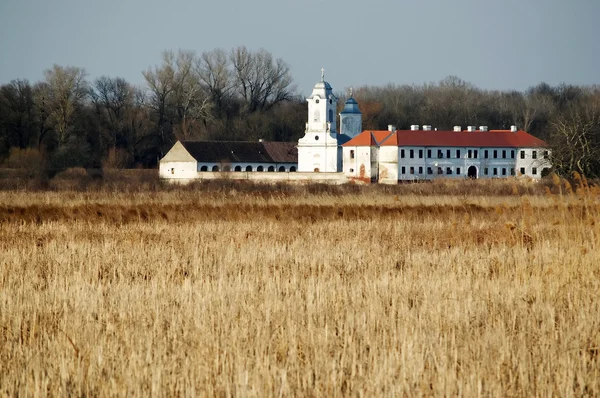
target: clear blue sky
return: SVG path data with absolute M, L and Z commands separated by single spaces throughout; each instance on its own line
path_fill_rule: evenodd
M 264 48 L 287 62 L 300 92 L 306 94 L 320 77 L 320 67 L 326 68 L 326 78 L 338 92 L 352 86 L 436 82 L 449 75 L 456 75 L 482 88 L 523 90 L 542 81 L 549 83 L 600 84 L 600 0 L 253 0 L 5 0 L 0 3 L 0 84 L 16 78 L 42 79 L 43 71 L 54 64 L 78 66 L 86 69 L 90 79 L 103 75 L 123 77 L 132 83 L 143 83 L 142 70 L 159 63 L 161 51 L 183 49 L 200 52 L 220 47 L 228 50 L 240 44 L 252 49 Z

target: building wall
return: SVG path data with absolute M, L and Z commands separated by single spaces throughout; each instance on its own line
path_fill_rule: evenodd
M 338 172 L 338 151 L 337 138 L 328 140 L 331 142 L 325 142 L 321 145 L 310 141 L 310 144 L 307 144 L 301 139 L 298 146 L 298 171 L 303 172 L 314 172 L 318 169 L 319 172 Z M 315 141 L 326 141 L 326 137 L 332 138 L 329 134 L 322 134 L 319 140 L 312 140 Z M 316 136 L 316 134 L 310 133 L 310 136 Z
M 227 179 L 228 180 L 244 180 L 269 183 L 284 182 L 304 184 L 309 183 L 343 184 L 350 182 L 349 178 L 342 173 L 322 173 L 278 172 L 273 173 L 255 172 L 225 172 L 221 173 L 209 172 L 196 172 L 193 178 L 182 178 L 178 179 L 170 178 L 166 180 L 175 183 L 187 183 L 195 181 Z
M 197 173 L 196 166 L 197 162 L 195 161 L 161 161 L 159 165 L 159 177 L 167 179 L 186 179 L 195 178 Z
M 409 180 L 447 178 L 461 179 L 469 176 L 469 169 L 474 166 L 477 178 L 502 178 L 519 175 L 521 167 L 525 170 L 524 175 L 534 178 L 540 178 L 544 167 L 550 167 L 549 161 L 543 158 L 543 153 L 548 150 L 542 148 L 530 149 L 523 149 L 526 157 L 520 160 L 520 149 L 508 147 L 500 148 L 458 147 L 398 147 L 398 180 Z M 532 151 L 537 151 L 537 159 L 533 159 Z
M 373 176 L 372 171 L 371 153 L 372 151 L 371 147 L 363 147 L 353 146 L 351 147 L 343 147 L 343 173 L 348 176 L 355 178 L 366 179 L 370 180 Z
M 259 172 L 258 168 L 262 167 L 264 172 L 269 172 L 269 167 L 273 167 L 273 172 L 281 172 L 282 167 L 284 172 L 297 171 L 298 167 L 296 163 L 253 163 L 243 162 L 233 163 L 223 162 L 219 163 L 209 162 L 198 162 L 196 171 L 200 172 L 204 171 L 211 172 L 216 166 L 218 172 L 227 171 L 236 172 L 236 167 L 239 167 L 241 172 L 246 172 L 248 167 L 250 167 L 252 172 Z
M 394 146 L 380 146 L 379 149 L 378 176 L 377 180 L 380 183 L 397 183 L 398 179 L 398 165 L 398 147 Z

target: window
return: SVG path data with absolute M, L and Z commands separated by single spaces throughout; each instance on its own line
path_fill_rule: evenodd
M 511 159 L 514 159 L 515 157 L 515 151 L 513 150 L 511 150 Z
M 278 170 L 280 172 L 285 172 L 285 168 L 284 166 L 280 166 Z
M 532 167 L 532 175 L 537 175 L 537 169 L 536 167 Z
M 319 136 L 317 136 L 319 135 L 315 136 L 315 140 L 318 141 L 319 140 Z
M 350 150 L 350 158 L 353 159 L 355 158 L 355 152 L 354 150 Z
M 520 173 L 521 175 L 525 175 L 525 168 L 523 167 L 520 168 Z
M 448 148 L 448 150 L 446 150 L 446 158 L 451 158 L 451 152 Z
M 488 175 L 488 168 L 486 168 L 488 167 L 484 168 L 484 175 Z
M 353 173 L 354 171 L 353 167 L 352 169 L 351 167 L 349 170 L 350 173 Z
M 447 167 L 446 169 L 446 173 L 447 175 L 451 175 L 452 174 L 452 170 L 451 167 Z
M 432 175 L 433 173 L 433 171 L 431 167 L 428 167 L 427 169 L 427 173 L 428 175 Z
M 460 158 L 461 156 L 461 152 L 460 150 L 456 150 L 456 158 Z M 470 158 L 470 153 L 469 156 Z
M 296 172 L 296 168 L 297 167 L 294 166 L 290 167 L 290 172 Z
M 442 167 L 438 167 L 437 170 L 437 174 L 439 175 L 443 174 L 443 172 Z
M 468 159 L 472 158 L 472 150 L 468 150 L 467 154 L 467 158 L 470 158 Z
M 330 109 L 328 113 L 329 118 L 328 119 L 329 122 L 332 123 L 333 123 L 333 110 Z
M 443 158 L 443 154 L 442 150 L 438 150 L 437 157 L 439 158 Z
M 264 167 L 261 165 L 262 166 L 258 166 L 257 169 L 258 172 L 262 172 L 264 171 Z
M 486 158 L 486 160 L 489 156 L 488 150 L 484 150 L 484 158 Z
M 423 174 L 423 168 L 421 165 L 418 169 L 418 172 L 419 174 Z
M 493 158 L 497 158 L 498 154 L 498 152 L 499 151 L 495 150 L 493 152 Z
M 549 151 L 545 150 L 547 151 L 544 151 L 543 157 L 544 159 L 548 159 L 549 155 Z
M 401 168 L 401 174 L 405 174 L 405 168 L 403 165 Z
M 505 159 L 506 157 L 506 150 L 502 150 L 502 158 Z
M 269 166 L 268 168 L 268 172 L 273 172 L 275 171 L 275 167 L 273 166 Z
M 241 172 L 242 171 L 241 166 L 240 167 L 239 165 L 235 167 L 234 171 L 239 172 Z
M 506 168 L 502 168 L 502 175 L 505 176 L 506 176 L 507 169 Z
M 217 172 L 219 171 L 219 167 L 217 166 L 213 166 L 212 169 L 213 172 Z
M 405 150 L 403 149 L 401 149 L 400 153 L 400 157 L 403 158 L 405 158 Z
M 432 157 L 432 153 L 431 149 L 428 149 L 427 152 L 427 158 L 431 158 Z
M 175 174 L 175 169 L 173 168 L 171 168 L 171 174 Z
M 511 168 L 511 176 L 515 176 L 515 168 Z
M 414 150 L 412 149 L 410 149 L 409 154 L 409 156 L 411 159 L 414 158 Z
M 410 170 L 410 174 L 415 174 L 415 172 L 413 171 L 415 171 L 414 167 L 410 167 L 409 172 Z
M 494 176 L 498 175 L 498 169 L 497 168 L 493 168 L 493 175 L 496 175 Z
M 423 157 L 423 151 L 421 148 L 419 151 L 419 158 L 422 159 Z
M 474 150 L 474 158 L 478 158 L 478 150 Z
M 319 99 L 316 99 L 315 102 L 317 104 L 319 104 L 320 100 L 319 102 Z
M 245 170 L 247 171 L 245 172 L 252 172 L 252 166 L 248 165 L 250 166 L 247 166 Z
M 200 170 L 200 171 L 204 172 L 208 171 L 208 167 L 206 166 L 202 166 Z
M 459 175 L 461 174 L 461 169 L 462 168 L 458 167 L 456 169 L 456 174 Z
M 535 151 L 532 151 L 532 159 L 537 159 L 537 151 L 533 150 Z
M 525 151 L 521 150 L 520 153 L 520 159 L 525 159 Z

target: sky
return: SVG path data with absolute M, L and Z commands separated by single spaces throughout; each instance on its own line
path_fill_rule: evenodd
M 524 90 L 541 82 L 553 85 L 563 83 L 583 85 L 600 84 L 600 0 L 594 0 L 213 0 L 5 0 L 0 3 L 0 85 L 18 78 L 35 81 L 43 79 L 43 72 L 54 64 L 83 67 L 91 80 L 103 75 L 124 78 L 134 84 L 143 84 L 142 71 L 161 63 L 161 51 L 184 49 L 200 53 L 218 48 L 228 50 L 243 45 L 252 50 L 265 49 L 288 63 L 299 93 L 307 95 L 320 78 L 321 68 L 325 68 L 325 77 L 337 93 L 351 87 L 433 83 L 453 74 L 483 89 Z

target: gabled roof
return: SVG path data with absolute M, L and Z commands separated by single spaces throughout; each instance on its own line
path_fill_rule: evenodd
M 298 159 L 296 143 L 288 142 L 247 142 L 225 141 L 181 141 L 181 143 L 191 156 L 199 162 L 229 162 L 234 163 L 238 162 L 259 163 L 297 163 Z
M 379 146 L 394 133 L 387 130 L 381 131 L 364 131 L 341 146 Z
M 413 146 L 458 147 L 542 147 L 549 146 L 545 142 L 521 130 L 514 132 L 509 130 L 471 131 L 461 131 L 457 132 L 453 131 L 417 130 L 398 130 L 395 132 L 385 130 L 381 131 L 364 131 L 343 146 Z M 382 139 L 374 139 L 377 137 L 385 137 Z

